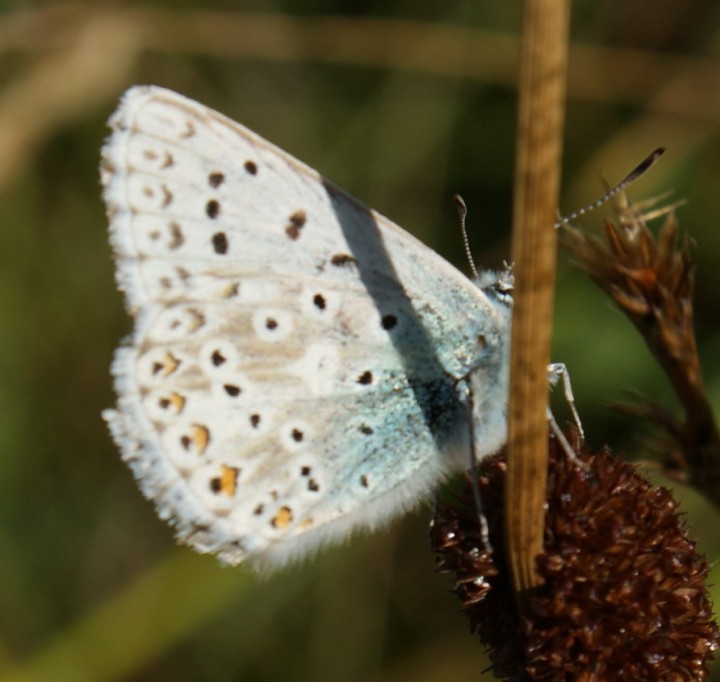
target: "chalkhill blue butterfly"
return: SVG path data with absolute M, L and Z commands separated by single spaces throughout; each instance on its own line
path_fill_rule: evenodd
M 498 450 L 505 441 L 512 278 L 509 272 L 484 272 L 474 283 L 393 222 L 362 205 L 316 172 L 247 129 L 203 105 L 163 88 L 146 86 L 128 89 L 110 122 L 112 132 L 103 149 L 101 173 L 119 284 L 135 322 L 133 333 L 117 351 L 112 368 L 119 403 L 105 414 L 115 440 L 146 496 L 155 502 L 160 516 L 173 524 L 179 539 L 228 563 L 278 564 L 350 533 L 356 527 L 374 528 L 426 498 L 443 478 L 468 464 L 472 446 L 477 460 Z

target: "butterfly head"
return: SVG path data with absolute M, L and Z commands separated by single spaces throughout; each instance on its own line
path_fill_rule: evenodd
M 481 271 L 473 281 L 491 300 L 509 309 L 512 307 L 512 298 L 514 279 L 512 265 L 505 264 L 504 268 L 498 271 L 490 270 Z

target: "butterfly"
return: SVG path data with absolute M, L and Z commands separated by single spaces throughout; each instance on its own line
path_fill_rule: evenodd
M 159 516 L 174 525 L 178 539 L 229 564 L 279 565 L 349 535 L 356 528 L 375 528 L 427 498 L 445 477 L 476 460 L 495 452 L 505 443 L 512 277 L 509 271 L 483 272 L 474 282 L 390 220 L 364 206 L 316 172 L 246 128 L 203 105 L 158 86 L 132 86 L 109 121 L 112 132 L 102 150 L 101 177 L 118 280 L 135 328 L 117 351 L 112 366 L 118 406 L 104 413 L 112 434 L 146 497 L 155 502 Z

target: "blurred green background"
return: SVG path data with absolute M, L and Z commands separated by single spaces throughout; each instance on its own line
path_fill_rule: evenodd
M 507 257 L 513 170 L 519 2 L 402 0 L 360 3 L 323 0 L 41 3 L 6 0 L 0 4 L 0 647 L 0 680 L 36 681 L 175 680 L 478 680 L 487 664 L 427 546 L 428 507 L 373 536 L 360 536 L 303 564 L 262 579 L 244 568 L 226 569 L 173 543 L 172 534 L 142 498 L 108 435 L 99 413 L 114 401 L 108 369 L 113 349 L 131 327 L 115 285 L 96 168 L 107 120 L 124 88 L 134 83 L 155 83 L 177 90 L 237 119 L 316 168 L 467 270 L 451 194 L 459 191 L 468 202 L 471 245 L 479 267 L 497 267 Z M 720 405 L 720 291 L 717 265 L 720 261 L 720 5 L 712 1 L 576 0 L 573 10 L 562 209 L 567 212 L 598 197 L 602 175 L 616 182 L 657 145 L 669 148 L 664 160 L 629 191 L 635 201 L 671 189 L 689 202 L 679 210 L 680 225 L 697 243 L 697 330 L 708 390 L 714 406 Z M 563 254 L 559 272 L 554 359 L 568 364 L 588 438 L 635 459 L 648 427 L 612 412 L 605 404 L 633 388 L 673 406 L 671 391 L 634 331 Z M 675 486 L 700 547 L 713 562 L 720 556 L 719 513 L 689 489 Z M 607 208 L 583 220 L 586 227 L 597 229 Z

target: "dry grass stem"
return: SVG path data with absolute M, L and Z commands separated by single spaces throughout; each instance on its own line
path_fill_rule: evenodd
M 553 225 L 556 208 L 558 204 L 569 18 L 569 6 L 563 2 L 546 3 L 542 0 L 528 0 L 525 4 L 521 64 L 518 139 L 514 193 L 512 250 L 515 278 L 510 356 L 510 383 L 508 413 L 508 490 L 506 502 L 506 527 L 508 560 L 515 589 L 521 596 L 540 583 L 535 558 L 542 552 L 543 512 L 547 471 L 547 393 L 556 257 L 556 237 Z
M 668 472 L 687 480 L 720 507 L 720 435 L 704 388 L 693 324 L 694 263 L 688 237 L 678 235 L 678 224 L 672 206 L 658 207 L 658 200 L 651 200 L 632 206 L 625 199 L 617 208 L 617 224 L 606 220 L 604 240 L 570 226 L 562 227 L 562 240 L 589 275 L 613 300 L 639 331 L 653 355 L 668 377 L 684 409 L 685 419 L 679 419 L 668 410 L 648 399 L 638 398 L 634 404 L 621 406 L 623 410 L 651 420 L 663 427 L 666 437 L 656 446 Z M 648 227 L 648 218 L 668 214 L 656 238 Z

